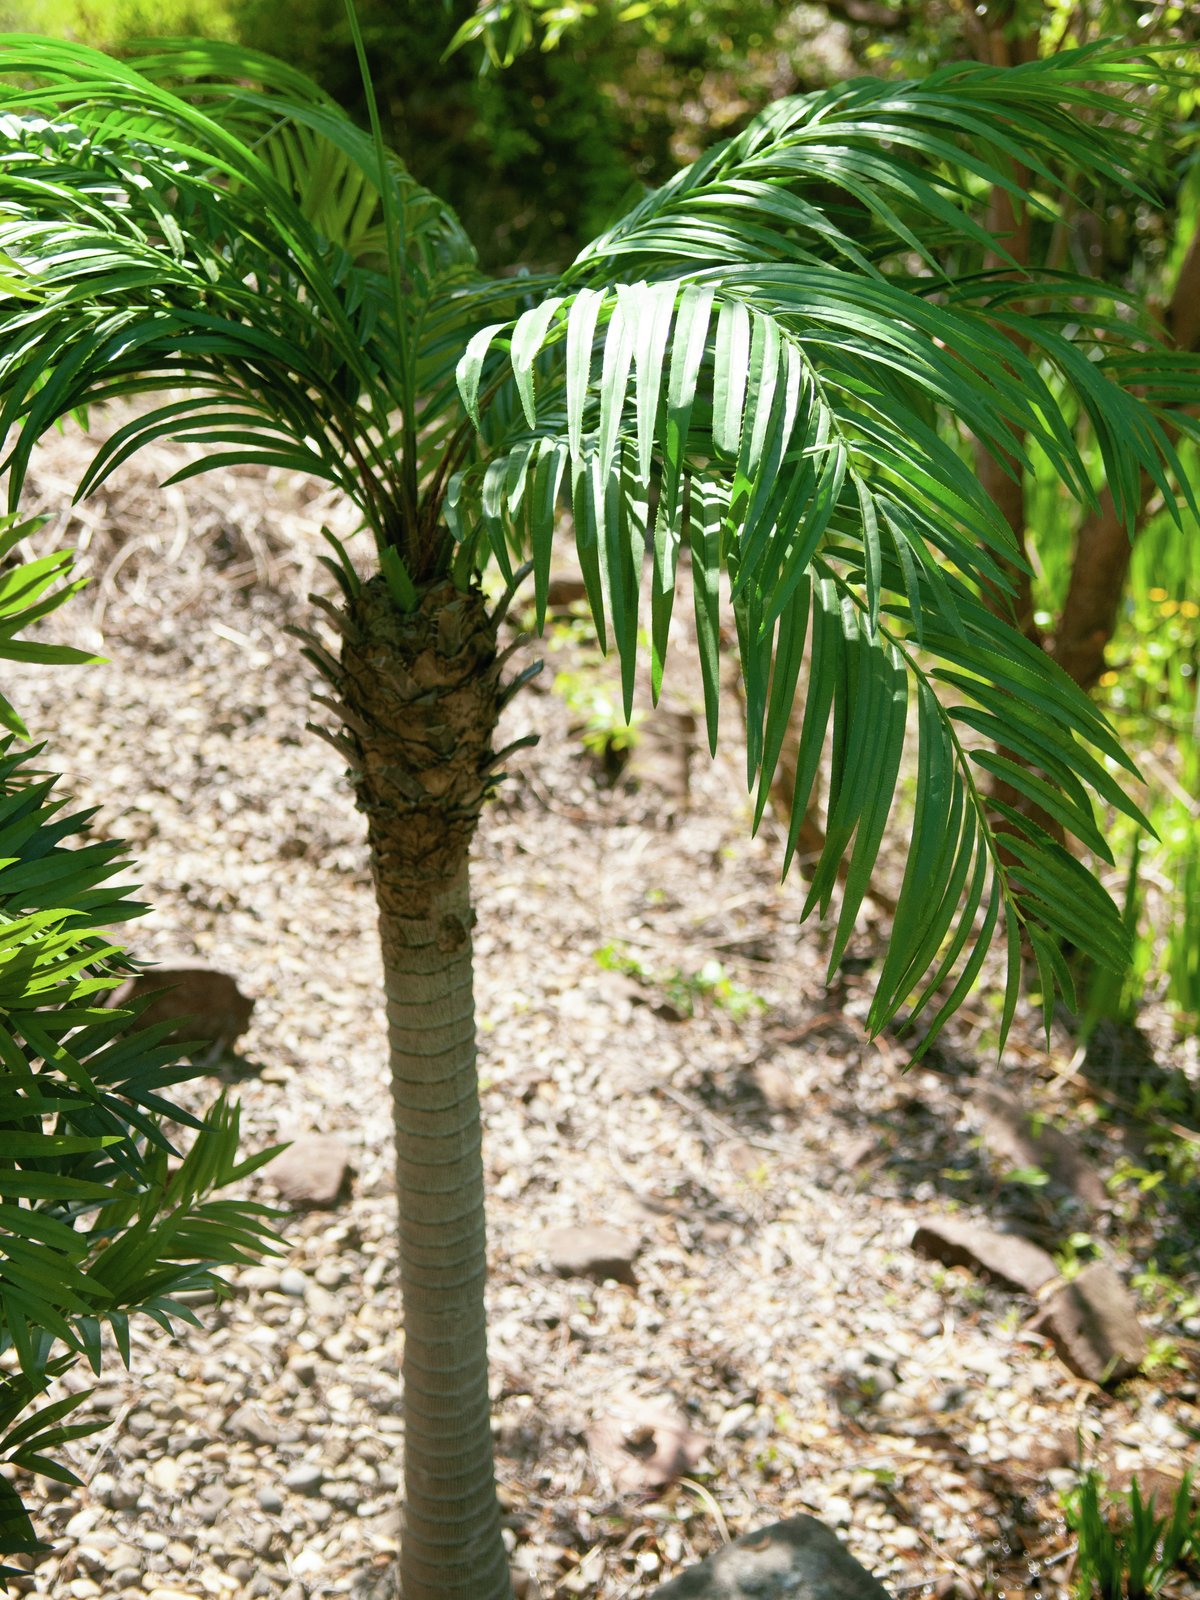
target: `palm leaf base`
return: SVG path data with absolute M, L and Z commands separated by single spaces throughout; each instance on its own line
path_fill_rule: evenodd
M 338 692 L 355 759 L 358 802 L 366 814 L 380 917 L 395 1127 L 400 1256 L 405 1342 L 405 1508 L 399 1572 L 402 1600 L 509 1600 L 511 1588 L 494 1482 L 484 1300 L 486 1260 L 480 1114 L 476 1072 L 468 850 L 487 788 L 498 709 L 495 634 L 480 595 L 459 593 L 448 581 L 428 589 L 412 612 L 397 609 L 383 581 L 376 578 L 348 603 Z

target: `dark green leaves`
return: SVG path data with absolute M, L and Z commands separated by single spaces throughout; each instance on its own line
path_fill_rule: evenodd
M 1048 970 L 1058 974 L 1047 944 L 1085 920 L 1094 947 L 1120 959 L 1120 919 L 1082 883 L 1069 855 L 1022 817 L 1027 803 L 1092 847 L 1103 844 L 1090 796 L 1128 806 L 1107 767 L 1121 751 L 1089 706 L 979 596 L 1004 596 L 1019 560 L 1010 531 L 956 447 L 962 429 L 1019 466 L 1030 438 L 1073 497 L 1094 492 L 1067 415 L 1087 417 L 1119 505 L 1130 514 L 1142 474 L 1167 493 L 1178 465 L 1158 411 L 1180 403 L 1197 370 L 1150 347 L 1096 287 L 1062 275 L 1021 280 L 987 271 L 954 282 L 947 264 L 1004 256 L 974 214 L 973 196 L 993 186 L 1035 210 L 1049 203 L 1020 190 L 1029 171 L 1048 192 L 1065 164 L 1087 179 L 1137 181 L 1137 106 L 1111 117 L 1105 82 L 1150 81 L 1155 68 L 1112 49 L 1069 52 L 1010 71 L 958 65 L 910 85 L 867 80 L 777 104 L 636 207 L 557 280 L 480 281 L 455 220 L 314 88 L 277 63 L 223 46 L 164 45 L 131 66 L 65 44 L 7 39 L 9 145 L 0 154 L 0 411 L 16 493 L 34 438 L 56 417 L 88 400 L 177 388 L 123 428 L 96 461 L 89 486 L 151 438 L 190 438 L 213 460 L 313 469 L 351 494 L 378 537 L 399 604 L 450 563 L 459 582 L 491 558 L 511 578 L 514 554 L 532 558 L 539 619 L 566 504 L 598 633 L 617 645 L 628 708 L 646 610 L 652 695 L 663 683 L 678 588 L 690 580 L 710 743 L 716 739 L 722 611 L 733 620 L 748 708 L 748 766 L 759 809 L 787 737 L 797 741 L 800 779 L 788 857 L 826 748 L 830 751 L 829 825 L 808 905 L 824 911 L 842 885 L 835 951 L 849 939 L 900 781 L 909 707 L 915 705 L 919 806 L 893 943 L 871 1019 L 878 1028 L 912 998 L 942 1019 L 978 970 L 990 932 L 1003 926 L 1011 953 L 1025 931 Z M 1021 843 L 1004 854 L 980 785 L 1002 777 L 1024 805 L 1002 821 Z M 1013 734 L 1004 754 L 987 748 L 1001 728 Z
M 126 1352 L 128 1313 L 139 1308 L 169 1328 L 178 1291 L 206 1286 L 224 1289 L 213 1268 L 256 1258 L 273 1243 L 266 1210 L 250 1201 L 216 1199 L 216 1192 L 244 1176 L 272 1153 L 238 1161 L 238 1112 L 222 1098 L 202 1120 L 171 1103 L 164 1092 L 190 1072 L 166 1040 L 170 1023 L 140 1029 L 136 1016 L 147 1001 L 124 1011 L 105 1007 L 105 995 L 119 984 L 129 964 L 104 929 L 139 910 L 112 879 L 122 866 L 120 845 L 78 840 L 87 816 L 65 816 L 49 781 L 32 771 L 39 750 L 17 754 L 10 739 L 0 743 L 0 1348 L 12 1348 L 19 1366 L 0 1381 L 0 1451 L 15 1465 L 73 1481 L 48 1453 L 92 1426 L 64 1422 L 76 1399 L 24 1414 L 50 1372 L 61 1370 L 55 1346 L 100 1367 L 100 1322 L 109 1322 Z M 172 1150 L 160 1124 L 168 1115 L 189 1130 L 187 1155 L 167 1188 L 167 1159 Z M 29 1536 L 18 1503 L 11 1495 L 0 1507 L 18 1542 Z
M 455 480 L 456 515 L 469 527 L 473 505 L 496 555 L 529 548 L 544 593 L 557 517 L 551 483 L 569 485 L 577 549 L 601 641 L 615 638 L 629 707 L 641 596 L 648 598 L 651 694 L 661 690 L 682 553 L 687 552 L 710 743 L 716 742 L 722 598 L 731 608 L 745 692 L 749 773 L 759 818 L 786 739 L 799 769 L 786 858 L 790 862 L 822 761 L 829 756 L 828 824 L 805 910 L 826 912 L 841 887 L 831 960 L 847 948 L 893 807 L 915 704 L 916 814 L 895 929 L 870 1018 L 878 1029 L 907 1005 L 940 1027 L 977 975 L 992 933 L 1003 927 L 1011 962 L 1002 1029 L 1012 1021 L 1023 935 L 1056 985 L 1065 977 L 1048 946 L 1063 937 L 1119 964 L 1124 936 L 1115 910 L 1067 850 L 1025 815 L 1033 809 L 1104 858 L 1092 797 L 1132 810 L 1106 764 L 1125 764 L 1119 745 L 1087 700 L 980 597 L 1005 594 L 1020 560 L 1011 532 L 953 441 L 960 428 L 1020 466 L 1024 439 L 1034 439 L 1069 494 L 1087 500 L 1094 490 L 1063 407 L 1066 394 L 1100 438 L 1110 481 L 1128 511 L 1142 472 L 1164 489 L 1178 466 L 1167 433 L 1146 402 L 1113 380 L 1128 365 L 1150 395 L 1174 393 L 1181 362 L 1141 347 L 1092 287 L 1061 275 L 1019 285 L 998 273 L 952 284 L 939 266 L 951 241 L 1003 256 L 971 213 L 971 192 L 992 184 L 1019 198 L 1014 161 L 1048 176 L 1063 157 L 1083 173 L 1131 172 L 1137 148 L 1124 133 L 1081 129 L 1076 111 L 1103 106 L 1087 74 L 1117 70 L 1115 55 L 1087 52 L 1007 73 L 962 67 L 910 86 L 867 82 L 769 108 L 750 128 L 646 200 L 575 262 L 554 294 L 477 334 L 458 373 L 465 402 L 484 429 L 479 458 Z M 1023 804 L 990 814 L 984 795 L 1003 780 Z M 479 396 L 518 396 L 491 432 Z M 1101 350 L 1080 320 L 1086 298 L 1096 301 Z

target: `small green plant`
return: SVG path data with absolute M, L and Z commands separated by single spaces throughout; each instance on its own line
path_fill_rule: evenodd
M 1142 1270 L 1134 1274 L 1131 1281 L 1142 1300 L 1152 1310 L 1161 1310 L 1177 1319 L 1187 1319 L 1200 1314 L 1200 1294 L 1172 1272 L 1163 1270 L 1153 1257 Z
M 1032 1189 L 1041 1189 L 1047 1187 L 1050 1182 L 1049 1174 L 1036 1165 L 1028 1165 L 1007 1170 L 1003 1175 L 1001 1182 L 1018 1185 Z
M 1172 1368 L 1182 1371 L 1189 1371 L 1189 1364 L 1182 1354 L 1176 1341 L 1168 1336 L 1158 1336 L 1148 1340 L 1141 1367 L 1142 1372 L 1148 1375 L 1162 1368 Z
M 596 676 L 593 670 L 583 667 L 578 670 L 559 672 L 554 679 L 554 689 L 564 700 L 574 717 L 581 742 L 589 754 L 607 763 L 631 750 L 640 741 L 645 712 L 640 708 L 633 708 L 627 721 L 622 707 L 619 686 L 610 686 Z
M 615 771 L 622 763 L 622 758 L 639 743 L 646 714 L 641 707 L 624 708 L 620 675 L 596 646 L 593 626 L 582 603 L 572 604 L 567 615 L 553 620 L 545 630 L 544 641 L 549 654 L 571 651 L 573 664 L 555 673 L 552 689 L 565 701 L 575 720 L 575 730 L 588 753 Z M 526 627 L 536 628 L 536 610 L 530 608 L 525 617 Z M 650 641 L 644 630 L 638 629 L 639 644 L 648 649 Z
M 1111 1193 L 1115 1195 L 1128 1186 L 1133 1185 L 1139 1194 L 1149 1194 L 1163 1182 L 1166 1175 L 1162 1170 L 1144 1168 L 1124 1157 L 1120 1157 L 1115 1164 L 1112 1173 L 1106 1181 L 1106 1185 Z
M 1076 1277 L 1088 1263 L 1096 1259 L 1098 1252 L 1095 1242 L 1091 1235 L 1085 1232 L 1073 1232 L 1055 1254 L 1054 1258 L 1061 1277 L 1068 1281 Z
M 1143 1500 L 1136 1476 L 1125 1498 L 1129 1514 L 1123 1514 L 1119 1503 L 1108 1500 L 1104 1479 L 1092 1468 L 1064 1498 L 1064 1517 L 1079 1541 L 1075 1600 L 1139 1600 L 1159 1594 L 1167 1580 L 1179 1570 L 1192 1568 L 1200 1554 L 1200 1506 L 1193 1499 L 1193 1473 L 1186 1473 L 1176 1493 L 1169 1514 L 1157 1516 L 1155 1494 Z
M 698 1001 L 707 1001 L 726 1012 L 737 1022 L 767 1008 L 762 996 L 731 979 L 718 959 L 710 959 L 699 970 L 689 973 L 677 966 L 664 973 L 656 973 L 637 958 L 629 954 L 621 943 L 613 942 L 594 951 L 594 960 L 605 970 L 618 971 L 649 987 L 659 989 L 669 1003 L 688 1018 L 695 1014 Z

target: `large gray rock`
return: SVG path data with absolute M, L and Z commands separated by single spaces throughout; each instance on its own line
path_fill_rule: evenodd
M 1004 1287 L 1033 1296 L 1058 1276 L 1056 1265 L 1047 1252 L 1019 1235 L 1001 1233 L 980 1224 L 958 1219 L 938 1218 L 921 1223 L 913 1234 L 913 1248 L 919 1255 L 950 1265 L 963 1265 L 985 1274 Z
M 1100 1261 L 1085 1267 L 1076 1278 L 1064 1284 L 1049 1297 L 1029 1325 L 1032 1330 L 1048 1335 L 1065 1365 L 1076 1374 L 1101 1386 L 1119 1382 L 1137 1372 L 1146 1354 L 1145 1339 L 1132 1298 L 1113 1269 Z
M 886 1591 L 844 1548 L 833 1533 L 816 1519 L 802 1514 L 741 1537 L 713 1556 L 653 1592 L 649 1600 L 891 1600 Z

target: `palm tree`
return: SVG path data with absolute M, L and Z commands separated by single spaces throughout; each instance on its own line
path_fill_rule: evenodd
M 792 845 L 832 721 L 829 828 L 807 907 L 826 911 L 842 857 L 849 859 L 830 960 L 840 959 L 881 844 L 914 698 L 919 770 L 907 870 L 870 1020 L 878 1030 L 906 1006 L 932 1036 L 968 990 L 1000 925 L 1010 949 L 1002 1035 L 1015 1015 L 1023 942 L 1034 954 L 1046 1007 L 1067 977 L 1060 941 L 1119 962 L 1124 932 L 1110 901 L 1074 856 L 1017 813 L 988 817 L 977 776 L 998 766 L 1088 847 L 1105 854 L 1088 791 L 1131 810 L 1108 768 L 1130 763 L 1088 700 L 987 603 L 1016 559 L 1009 529 L 942 428 L 947 418 L 1020 461 L 1028 437 L 1081 499 L 1096 497 L 1048 383 L 1062 384 L 1090 417 L 1119 506 L 1133 515 L 1143 468 L 1168 493 L 1175 458 L 1153 402 L 1173 400 L 1179 369 L 1090 284 L 1067 278 L 950 280 L 940 265 L 963 240 L 1005 252 L 971 217 L 971 194 L 999 184 L 1022 206 L 1012 164 L 1135 179 L 1137 127 L 1079 128 L 1077 110 L 1106 108 L 1103 81 L 1153 78 L 1153 68 L 1092 50 L 1009 71 L 955 66 L 914 85 L 868 81 L 777 104 L 641 203 L 557 277 L 483 278 L 456 217 L 385 152 L 377 121 L 363 134 L 314 85 L 273 59 L 188 40 L 152 47 L 130 64 L 61 41 L 6 39 L 0 207 L 0 424 L 14 501 L 35 441 L 59 417 L 120 396 L 144 402 L 100 448 L 78 491 L 85 495 L 148 440 L 169 437 L 205 448 L 177 477 L 242 461 L 309 471 L 346 492 L 374 541 L 378 569 L 364 581 L 339 547 L 329 561 L 341 593 L 318 602 L 341 638 L 339 655 L 308 642 L 367 826 L 378 898 L 395 1114 L 406 1382 L 405 1515 L 399 1580 L 406 1600 L 496 1600 L 510 1592 L 493 1482 L 484 1313 L 484 1213 L 472 993 L 469 843 L 504 756 L 492 738 L 506 696 L 496 627 L 530 559 L 540 626 L 554 544 L 570 526 L 601 642 L 616 643 L 628 707 L 633 691 L 643 562 L 649 565 L 652 690 L 659 692 L 678 574 L 690 565 L 710 743 L 717 741 L 719 614 L 731 605 L 748 703 L 748 771 L 762 811 L 809 645 Z M 494 562 L 508 587 L 490 610 L 479 577 Z

